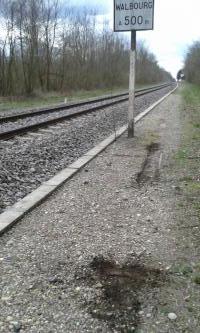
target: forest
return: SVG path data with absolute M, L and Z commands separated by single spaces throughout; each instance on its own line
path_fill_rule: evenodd
M 98 12 L 85 7 L 78 9 L 58 0 L 0 0 L 0 96 L 30 96 L 40 91 L 45 92 L 54 91 L 65 92 L 83 89 L 88 90 L 115 87 L 127 88 L 129 71 L 129 40 L 125 35 L 116 33 L 109 27 L 109 22 L 103 18 Z M 159 66 L 155 56 L 148 49 L 142 41 L 137 42 L 137 60 L 136 83 L 141 84 L 148 84 L 172 80 L 171 75 Z
M 185 77 L 188 82 L 200 85 L 200 41 L 195 41 L 188 49 L 185 58 L 184 71 Z

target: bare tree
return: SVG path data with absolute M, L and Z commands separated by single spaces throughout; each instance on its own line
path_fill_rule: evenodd
M 199 84 L 200 84 L 200 41 L 196 41 L 190 46 L 187 52 L 185 59 L 185 64 L 184 73 L 186 77 L 187 80 L 192 83 Z
M 0 27 L 4 34 L 0 43 L 0 95 L 32 94 L 38 90 L 47 91 L 54 90 L 61 91 L 83 89 L 90 89 L 120 87 L 128 87 L 129 65 L 129 49 L 127 41 L 120 35 L 114 33 L 110 30 L 108 22 L 104 22 L 102 29 L 99 28 L 96 12 L 85 8 L 80 10 L 67 6 L 64 16 L 60 1 L 58 0 L 0 0 Z M 151 83 L 171 79 L 170 75 L 160 68 L 153 54 L 141 42 L 138 47 L 137 64 L 137 82 L 142 83 Z

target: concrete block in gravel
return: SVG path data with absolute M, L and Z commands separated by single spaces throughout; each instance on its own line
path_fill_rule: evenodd
M 91 159 L 91 156 L 89 155 L 83 155 L 83 156 L 69 166 L 70 170 L 71 168 L 74 169 L 79 169 L 86 165 Z
M 55 176 L 53 177 L 48 181 L 43 184 L 53 186 L 55 185 L 58 186 L 60 185 L 66 180 L 73 176 L 77 171 L 77 169 L 69 168 L 67 168 L 65 169 L 60 172 Z
M 86 153 L 84 156 L 93 156 L 97 155 L 102 151 L 109 145 L 114 141 L 115 137 L 112 135 L 110 136 L 105 140 L 100 143 Z
M 109 137 L 98 144 L 92 149 L 87 152 L 84 156 L 92 156 L 96 155 L 102 151 L 115 140 L 115 138 L 120 136 L 126 131 L 127 127 L 126 125 L 119 128 L 116 132 L 116 134 L 113 134 L 109 136 Z
M 98 145 L 92 149 L 85 154 L 85 156 L 90 156 L 91 157 L 97 155 L 105 149 L 105 146 L 102 146 Z
M 102 146 L 103 148 L 103 146 L 111 144 L 113 141 L 114 139 L 115 141 L 115 135 L 113 134 L 111 135 L 106 139 L 102 141 L 99 145 L 100 146 Z
M 118 131 L 117 129 L 117 135 L 120 136 L 121 135 L 127 130 L 128 126 L 126 125 L 122 126 Z
M 13 204 L 13 209 L 22 213 L 27 211 L 39 203 L 48 195 L 49 195 L 54 191 L 57 186 L 55 185 L 48 185 L 44 184 L 38 188 L 30 194 L 28 195 L 23 199 L 18 202 L 14 205 Z
M 22 215 L 22 213 L 21 212 L 14 209 L 10 210 L 5 212 L 1 214 L 0 219 L 0 232 L 1 232 L 5 231 L 8 227 L 12 227 L 10 226 L 15 223 L 15 221 L 19 219 Z

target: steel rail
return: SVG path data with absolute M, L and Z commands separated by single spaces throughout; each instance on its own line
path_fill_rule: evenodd
M 21 135 L 31 131 L 34 131 L 40 129 L 67 119 L 73 118 L 78 116 L 92 112 L 105 108 L 112 106 L 116 104 L 122 103 L 128 100 L 128 97 L 123 97 L 122 99 L 110 102 L 104 105 L 100 105 L 84 110 L 73 111 L 69 114 L 60 116 L 55 118 L 42 121 L 39 122 L 35 124 L 23 126 L 7 131 L 1 132 L 0 135 L 0 140 L 7 140 L 12 138 L 17 135 Z M 145 89 L 141 89 L 140 91 L 136 92 L 136 97 L 142 96 L 151 92 L 159 90 L 171 85 L 173 83 L 169 83 L 161 86 L 157 86 L 153 88 Z M 125 95 L 128 96 L 128 94 Z
M 76 107 L 88 105 L 116 98 L 125 97 L 123 96 L 128 96 L 128 92 L 126 93 L 116 94 L 114 95 L 106 96 L 85 101 L 76 102 L 68 104 L 59 105 L 46 108 L 38 109 L 31 112 L 26 112 L 18 113 L 18 114 L 1 117 L 0 118 L 0 124 L 2 123 L 15 121 L 17 120 L 40 115 L 45 114 L 61 111 Z M 136 93 L 142 93 L 148 91 L 150 91 L 150 89 L 154 89 L 158 87 L 165 87 L 169 85 L 169 83 L 165 83 L 161 85 L 156 85 L 148 88 L 138 89 L 137 88 Z

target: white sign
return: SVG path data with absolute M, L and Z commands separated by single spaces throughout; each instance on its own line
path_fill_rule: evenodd
M 153 30 L 154 16 L 154 0 L 114 0 L 114 31 L 119 31 L 140 30 Z

